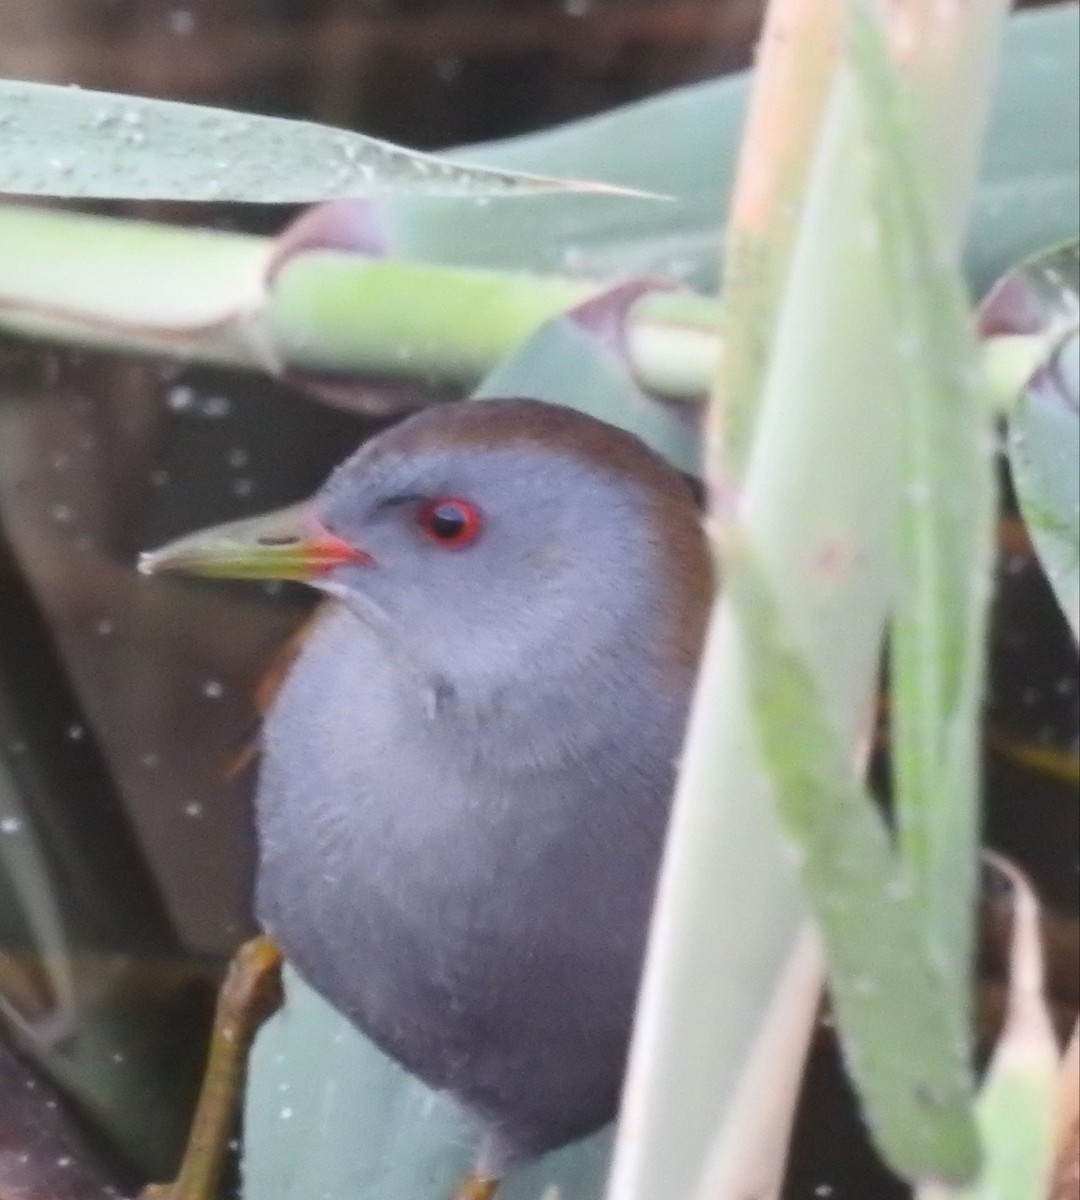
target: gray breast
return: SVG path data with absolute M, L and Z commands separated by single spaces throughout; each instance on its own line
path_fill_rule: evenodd
M 651 677 L 620 681 L 617 721 L 600 717 L 595 690 L 574 686 L 563 691 L 563 725 L 581 732 L 557 754 L 528 754 L 529 712 L 459 712 L 456 700 L 436 707 L 381 641 L 343 609 L 322 624 L 289 678 L 268 722 L 257 806 L 260 845 L 259 916 L 309 982 L 384 1050 L 432 1087 L 450 1093 L 497 1131 L 504 1160 L 529 1157 L 598 1128 L 614 1116 L 685 707 L 683 689 L 658 703 Z M 496 769 L 480 748 L 509 737 L 518 739 L 514 767 Z M 579 714 L 567 709 L 569 695 L 586 697 Z

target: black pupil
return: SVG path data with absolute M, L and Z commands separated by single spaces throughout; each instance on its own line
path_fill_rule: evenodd
M 430 516 L 430 530 L 438 539 L 451 541 L 459 537 L 468 525 L 468 516 L 458 504 L 447 503 L 436 506 Z

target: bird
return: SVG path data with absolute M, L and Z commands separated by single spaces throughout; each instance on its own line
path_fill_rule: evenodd
M 265 719 L 254 802 L 258 852 L 256 918 L 303 979 L 407 1072 L 455 1103 L 476 1130 L 474 1170 L 455 1192 L 456 1200 L 491 1200 L 508 1173 L 609 1124 L 617 1115 L 651 915 L 684 732 L 715 584 L 697 498 L 685 477 L 632 433 L 575 410 L 529 398 L 447 402 L 423 409 L 365 442 L 308 502 L 192 535 L 142 557 L 141 569 L 221 577 L 301 580 L 331 599 L 291 662 Z

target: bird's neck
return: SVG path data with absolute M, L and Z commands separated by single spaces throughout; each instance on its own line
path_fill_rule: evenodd
M 497 672 L 484 669 L 482 659 L 451 665 L 424 656 L 417 640 L 388 622 L 359 615 L 342 606 L 328 621 L 306 654 L 305 672 L 339 692 L 342 705 L 358 715 L 378 704 L 384 721 L 391 722 L 414 743 L 424 740 L 437 755 L 441 746 L 457 765 L 465 758 L 488 771 L 494 763 L 507 773 L 585 758 L 617 748 L 599 745 L 613 727 L 609 716 L 597 719 L 615 705 L 625 716 L 619 727 L 634 726 L 647 727 L 665 700 L 657 693 L 669 690 L 672 705 L 683 706 L 690 679 L 660 679 L 649 645 L 629 639 L 614 620 L 608 635 L 591 621 L 587 641 L 576 644 L 572 629 L 556 645 L 520 647 L 509 661 L 504 646 Z

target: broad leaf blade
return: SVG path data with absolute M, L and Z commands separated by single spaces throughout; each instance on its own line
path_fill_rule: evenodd
M 973 1175 L 979 1158 L 971 1109 L 972 1089 L 966 1041 L 956 1042 L 953 996 L 944 989 L 925 952 L 921 913 L 904 870 L 894 856 L 889 833 L 869 794 L 855 781 L 846 748 L 829 721 L 827 701 L 769 578 L 747 545 L 734 545 L 725 557 L 726 579 L 746 646 L 747 684 L 764 767 L 774 783 L 784 830 L 795 846 L 804 886 L 826 942 L 831 990 L 847 1062 L 879 1142 L 891 1162 L 912 1177 L 932 1173 L 939 1178 L 963 1180 Z
M 345 130 L 302 121 L 33 82 L 0 79 L 0 190 L 15 194 L 142 200 L 241 201 L 269 203 L 303 203 L 341 197 L 413 194 L 482 198 L 566 191 L 597 194 L 625 192 L 600 184 L 564 181 L 487 166 L 472 167 Z
M 789 866 L 768 782 L 754 751 L 745 684 L 746 650 L 723 594 L 707 642 L 683 759 L 626 1093 L 626 1133 L 618 1142 L 610 1200 L 660 1200 L 693 1195 L 749 1064 L 757 1037 L 805 914 L 797 879 Z M 873 260 L 854 248 L 850 231 L 864 221 L 868 202 L 861 161 L 851 161 L 858 134 L 848 121 L 850 106 L 831 106 L 825 149 L 817 164 L 770 364 L 758 435 L 745 485 L 733 498 L 785 597 L 798 597 L 806 634 L 818 648 L 828 703 L 853 760 L 874 697 L 885 617 L 892 590 L 890 540 L 896 429 L 891 396 L 883 389 L 881 347 L 888 335 Z M 849 336 L 856 322 L 862 337 Z
M 1080 338 L 1073 332 L 1056 348 L 1050 362 L 1031 382 L 1010 424 L 1009 451 L 1012 471 L 1023 514 L 1041 562 L 1076 639 L 1080 640 L 1080 424 L 1076 384 L 1080 354 Z
M 483 211 L 437 202 L 408 202 L 387 212 L 397 250 L 441 261 L 575 273 L 597 278 L 619 275 L 671 275 L 706 288 L 716 287 L 718 232 L 725 218 L 748 95 L 748 77 L 737 76 L 691 86 L 561 129 L 461 149 L 468 161 L 574 177 L 584 172 L 624 185 L 673 195 L 677 203 L 642 207 L 618 202 L 588 209 L 572 198 L 553 198 L 542 207 L 535 201 Z M 1074 134 L 1080 118 L 1080 10 L 1065 4 L 1020 14 L 1010 21 L 985 158 L 974 209 L 967 255 L 968 276 L 976 292 L 982 292 L 1013 263 L 1048 244 L 1074 235 L 1080 194 L 1080 147 Z
M 1022 396 L 1009 413 L 1009 458 L 1020 507 L 1042 565 L 1076 638 L 1080 641 L 1080 332 L 1080 243 L 1076 241 L 1046 251 L 1017 267 L 999 281 L 982 306 L 980 318 L 984 334 L 1006 348 L 1018 346 L 1026 378 Z
M 287 1008 L 260 1032 L 252 1059 L 245 1120 L 244 1197 L 255 1200 L 441 1200 L 470 1167 L 471 1128 L 444 1102 L 437 1100 L 380 1053 L 292 972 L 287 972 Z M 507 1183 L 505 1200 L 537 1200 L 551 1184 L 559 1187 L 562 1200 L 598 1200 L 607 1166 L 609 1138 L 601 1136 L 549 1159 Z
M 954 1041 L 966 1041 L 969 1019 L 970 970 L 961 965 L 974 962 L 973 935 L 980 819 L 979 728 L 985 673 L 987 609 L 995 547 L 996 500 L 994 482 L 992 417 L 955 252 L 953 231 L 933 211 L 940 185 L 912 132 L 914 89 L 892 65 L 881 26 L 866 8 L 859 8 L 854 29 L 854 64 L 865 99 L 882 247 L 883 281 L 899 346 L 894 365 L 903 423 L 900 451 L 903 471 L 898 514 L 898 591 L 891 638 L 893 719 L 900 854 L 916 890 L 932 961 L 946 967 L 938 984 L 947 994 Z

